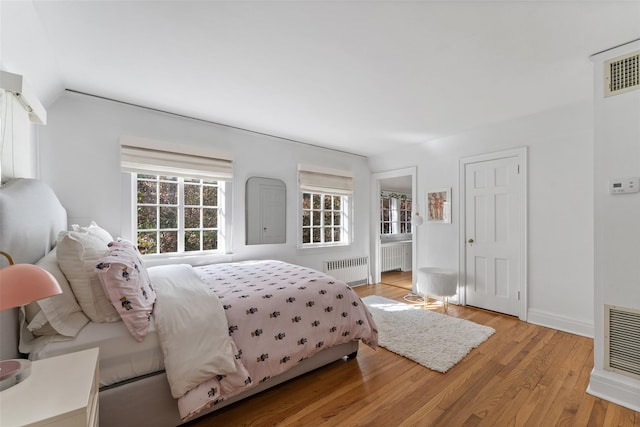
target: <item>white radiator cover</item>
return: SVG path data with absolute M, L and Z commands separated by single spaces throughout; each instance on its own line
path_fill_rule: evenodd
M 640 310 L 609 305 L 605 305 L 605 369 L 614 372 L 634 378 L 640 379 Z
M 324 262 L 324 271 L 325 273 L 345 282 L 350 286 L 355 286 L 369 283 L 369 266 L 368 257 L 364 256 L 365 257 L 358 257 L 327 261 Z
M 381 260 L 382 266 L 381 271 L 384 272 L 403 268 L 403 257 L 404 247 L 399 244 L 395 245 L 381 245 Z

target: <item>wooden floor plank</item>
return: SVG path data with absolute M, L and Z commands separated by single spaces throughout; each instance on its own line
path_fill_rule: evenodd
M 548 425 L 589 426 L 625 426 L 640 427 L 640 413 L 587 394 L 586 390 L 593 365 L 593 340 L 526 323 L 512 317 L 473 308 L 451 305 L 446 314 L 494 327 L 496 333 L 445 374 L 430 370 L 412 361 L 381 348 L 375 351 L 361 344 L 356 360 L 336 362 L 243 401 L 188 423 L 190 427 L 237 426 L 317 426 L 498 426 Z M 409 275 L 403 285 L 402 278 L 390 285 L 380 284 L 355 287 L 360 296 L 379 295 L 400 301 L 407 295 L 411 280 Z M 442 302 L 429 300 L 427 310 L 444 313 Z

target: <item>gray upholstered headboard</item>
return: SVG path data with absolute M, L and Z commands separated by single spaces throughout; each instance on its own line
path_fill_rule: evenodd
M 40 180 L 19 178 L 8 181 L 0 186 L 0 250 L 9 253 L 16 263 L 35 263 L 53 248 L 56 244 L 58 233 L 68 227 L 66 211 L 51 188 Z M 18 355 L 18 330 L 17 309 L 0 312 L 0 359 L 12 358 Z M 4 257 L 0 257 L 0 268 L 5 267 L 8 263 Z

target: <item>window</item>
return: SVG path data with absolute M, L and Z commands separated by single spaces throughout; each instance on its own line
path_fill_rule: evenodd
M 346 196 L 319 193 L 303 192 L 302 197 L 302 245 L 317 244 L 339 244 L 347 242 L 347 228 L 348 220 L 347 215 L 348 209 L 348 197 Z
M 346 245 L 350 244 L 351 210 L 351 199 L 353 192 L 353 182 L 349 172 L 329 170 L 324 168 L 305 166 L 299 166 L 299 184 L 301 199 L 301 224 L 299 241 L 302 247 L 308 247 Z
M 226 154 L 223 159 L 216 153 L 206 147 L 198 147 L 124 136 L 120 138 L 121 148 L 121 165 L 123 172 L 129 172 L 131 179 L 131 192 L 127 196 L 131 214 L 131 229 L 125 230 L 132 240 L 136 240 L 140 251 L 143 255 L 164 254 L 185 254 L 194 255 L 201 252 L 224 251 L 230 240 L 230 197 L 232 173 L 232 162 Z
M 219 191 L 219 185 L 217 181 L 198 179 L 145 174 L 137 174 L 136 184 L 137 192 L 136 214 L 137 242 L 141 254 L 175 253 L 217 250 L 218 245 L 220 206 L 223 193 Z
M 411 216 L 412 206 L 412 201 L 406 194 L 386 193 L 381 193 L 381 209 L 380 214 L 381 234 L 403 234 L 412 232 Z

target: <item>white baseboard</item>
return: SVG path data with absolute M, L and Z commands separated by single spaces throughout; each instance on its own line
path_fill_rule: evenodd
M 529 309 L 528 311 L 527 322 L 555 329 L 590 338 L 594 338 L 594 327 L 593 323 L 589 323 L 579 320 L 567 317 L 559 316 L 556 314 L 534 309 Z
M 635 411 L 640 412 L 640 381 L 607 371 L 593 369 L 590 378 L 590 382 L 587 389 L 587 393 L 625 407 Z

